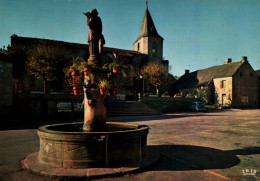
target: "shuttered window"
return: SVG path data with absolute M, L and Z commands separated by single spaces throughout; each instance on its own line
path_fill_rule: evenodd
M 220 88 L 225 88 L 226 86 L 226 80 L 222 80 L 221 82 L 220 80 Z

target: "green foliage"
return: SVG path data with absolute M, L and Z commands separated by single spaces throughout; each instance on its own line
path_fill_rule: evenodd
M 168 67 L 159 63 L 152 62 L 144 66 L 141 72 L 144 77 L 144 78 L 148 79 L 151 84 L 155 87 L 157 88 L 163 84 L 166 83 L 169 75 L 168 71 Z
M 66 78 L 70 77 L 70 76 L 72 72 L 72 71 L 76 70 L 80 70 L 78 71 L 83 72 L 85 67 L 95 67 L 95 64 L 92 63 L 88 61 L 86 61 L 82 58 L 80 57 L 76 57 L 78 58 L 73 58 L 73 63 L 72 65 L 65 68 L 64 69 L 65 77 L 68 77 Z
M 65 57 L 65 53 L 60 47 L 46 46 L 38 46 L 37 48 L 33 49 L 28 52 L 28 59 L 26 62 L 26 69 L 29 74 L 44 80 L 45 84 L 48 82 L 56 81 L 63 77 L 64 77 L 63 69 L 67 66 L 68 60 L 66 56 Z M 43 89 L 46 91 L 47 86 Z
M 81 64 L 84 60 L 83 58 L 77 57 L 78 58 L 73 58 L 73 64 L 69 66 L 64 68 L 63 71 L 65 74 L 65 78 L 69 78 L 72 72 L 76 70 L 80 70 L 81 68 Z
M 120 69 L 120 73 L 122 73 L 122 77 L 126 78 L 128 73 L 131 71 L 132 67 L 131 65 L 126 65 L 121 62 L 119 56 L 115 53 L 113 51 L 113 54 L 109 54 L 109 56 L 108 63 L 104 64 L 103 67 L 103 68 L 108 70 L 112 72 L 114 68 L 115 69 Z
M 108 81 L 104 79 L 105 80 L 100 80 L 99 85 L 98 83 L 98 87 L 104 89 L 108 89 L 108 85 L 109 85 Z
M 110 63 L 108 66 L 110 71 L 111 70 L 112 71 L 114 69 L 120 69 L 120 64 L 116 62 L 112 62 L 114 63 Z
M 85 69 L 83 68 L 89 67 L 87 68 L 95 67 L 95 64 L 91 62 L 83 60 L 80 64 L 79 69 L 81 72 Z

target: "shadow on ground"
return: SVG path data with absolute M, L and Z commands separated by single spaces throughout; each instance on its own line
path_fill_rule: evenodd
M 221 150 L 207 147 L 196 146 L 190 145 L 158 145 L 154 146 L 149 146 L 149 149 L 159 152 L 162 156 L 160 163 L 153 170 L 171 170 L 176 171 L 195 170 L 216 169 L 220 169 L 229 168 L 234 166 L 240 163 L 240 159 L 236 155 L 241 155 L 260 154 L 260 147 L 255 147 L 236 150 L 232 150 L 226 151 Z
M 0 131 L 5 130 L 12 130 L 29 129 L 37 129 L 41 126 L 52 124 L 70 123 L 73 122 L 83 122 L 83 118 L 79 119 L 80 118 L 75 118 L 73 119 L 46 119 L 48 120 L 42 119 L 30 119 L 12 120 L 8 120 L 4 122 L 3 123 L 0 127 Z
M 249 155 L 260 154 L 260 147 L 247 147 L 243 149 L 239 149 L 227 151 L 225 152 L 228 152 L 232 154 L 239 155 Z
M 12 120 L 7 120 L 1 125 L 0 130 L 8 130 L 29 129 L 38 129 L 38 127 L 51 124 L 71 123 L 74 122 L 84 122 L 83 117 L 81 118 L 73 118 L 65 119 L 67 118 L 55 119 L 43 119 L 37 118 L 33 119 L 33 118 L 28 119 Z M 134 122 L 147 121 L 151 121 L 167 119 L 174 119 L 188 117 L 207 116 L 207 117 L 212 116 L 222 116 L 220 115 L 212 115 L 197 113 L 184 113 L 178 114 L 166 114 L 162 115 L 142 116 L 129 116 L 113 117 L 109 117 L 107 118 L 107 122 Z

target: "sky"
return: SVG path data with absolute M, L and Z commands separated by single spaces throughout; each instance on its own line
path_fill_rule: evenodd
M 260 0 L 148 0 L 148 7 L 158 33 L 164 38 L 163 47 L 163 56 L 165 60 L 168 60 L 171 68 L 170 73 L 179 76 L 183 74 L 185 69 L 192 71 L 223 64 L 226 58 L 232 58 L 233 62 L 240 61 L 242 56 L 247 56 L 250 64 L 256 70 L 260 69 Z M 139 33 L 146 6 L 145 0 L 0 0 L 0 47 L 7 46 L 10 42 L 10 36 L 13 34 L 24 37 L 42 38 L 47 39 L 86 44 L 87 40 L 88 28 L 86 24 L 86 17 L 81 13 L 90 11 L 96 8 L 103 23 L 103 32 L 106 42 L 105 46 L 122 49 L 133 50 L 133 44 Z

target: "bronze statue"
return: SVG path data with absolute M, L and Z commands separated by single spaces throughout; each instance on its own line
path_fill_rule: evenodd
M 96 59 L 101 55 L 103 50 L 103 46 L 105 43 L 104 37 L 102 34 L 102 22 L 100 18 L 96 9 L 95 9 L 90 12 L 84 13 L 83 14 L 87 16 L 87 25 L 89 26 L 89 30 L 88 39 L 89 47 L 90 59 Z

